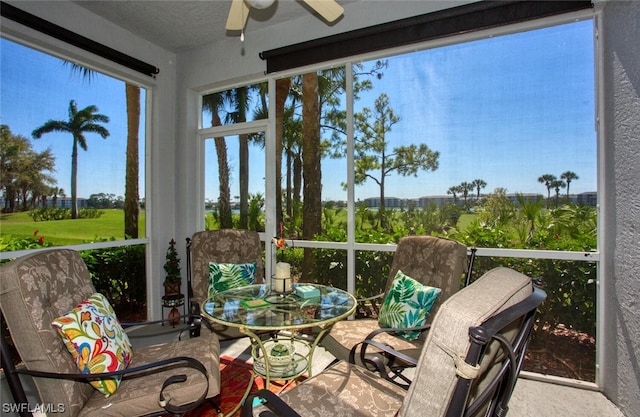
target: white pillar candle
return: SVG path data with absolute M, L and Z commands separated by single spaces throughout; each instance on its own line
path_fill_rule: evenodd
M 274 287 L 277 292 L 287 292 L 291 290 L 291 281 L 290 264 L 283 262 L 277 262 L 276 264 L 274 278 L 275 280 Z

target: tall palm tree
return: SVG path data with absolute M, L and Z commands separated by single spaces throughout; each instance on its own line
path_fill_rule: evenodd
M 139 178 L 139 140 L 138 135 L 140 116 L 140 87 L 132 84 L 126 83 L 125 87 L 127 119 L 127 135 L 126 160 L 124 214 L 125 218 L 125 236 L 134 239 L 138 238 L 139 232 L 138 228 L 139 212 L 139 190 L 138 186 Z
M 321 199 L 322 182 L 321 173 L 321 159 L 320 122 L 318 76 L 317 72 L 303 73 L 302 90 L 303 103 L 302 114 L 302 120 L 303 142 L 302 146 L 304 183 L 303 188 L 303 239 L 312 240 L 317 234 L 321 233 L 322 206 Z M 313 261 L 313 251 L 304 249 L 302 282 L 309 280 L 308 274 L 312 271 Z
M 550 185 L 555 191 L 555 204 L 556 208 L 558 206 L 559 198 L 559 193 L 561 188 L 565 188 L 566 184 L 563 180 L 554 179 L 556 180 L 551 181 Z
M 548 194 L 547 201 L 551 200 L 550 199 L 550 192 L 552 188 L 551 183 L 558 179 L 554 176 L 556 175 L 548 174 L 544 174 L 538 178 L 538 182 L 544 184 L 547 189 Z
M 453 197 L 454 201 L 454 205 L 457 205 L 457 195 L 462 192 L 462 187 L 459 185 L 455 186 L 451 186 L 447 191 L 447 194 L 451 194 Z
M 469 192 L 473 190 L 475 188 L 474 184 L 465 181 L 460 184 L 460 189 L 462 193 L 464 201 L 464 205 L 466 209 L 467 206 L 467 200 Z
M 230 180 L 230 171 L 228 161 L 226 141 L 224 137 L 215 137 L 214 142 L 218 164 L 219 194 L 217 205 L 220 228 L 232 228 Z M 203 108 L 210 111 L 212 116 L 212 126 L 222 126 L 222 120 L 219 113 L 224 105 L 224 96 L 220 93 L 214 93 L 203 96 Z
M 562 174 L 561 174 L 560 178 L 565 181 L 567 190 L 567 198 L 569 198 L 569 189 L 571 181 L 575 180 L 579 178 L 577 174 L 571 171 L 567 171 Z
M 109 123 L 108 116 L 97 113 L 98 109 L 95 105 L 90 105 L 79 111 L 75 101 L 71 100 L 69 106 L 69 117 L 68 121 L 51 119 L 32 132 L 32 136 L 37 139 L 41 138 L 43 134 L 54 132 L 64 132 L 71 133 L 73 137 L 72 149 L 71 182 L 71 201 L 72 219 L 78 218 L 77 201 L 77 171 L 78 145 L 85 151 L 88 149 L 86 140 L 85 133 L 95 133 L 106 139 L 110 134 L 108 130 L 98 123 Z
M 125 238 L 138 238 L 139 201 L 139 191 L 138 187 L 139 179 L 139 139 L 138 135 L 140 115 L 140 87 L 136 85 L 125 83 L 125 87 L 127 119 L 127 131 L 125 187 L 124 214 L 125 223 L 124 228 Z M 84 79 L 90 81 L 97 74 L 93 70 L 78 64 L 65 61 L 64 65 L 71 65 L 71 71 L 78 74 Z
M 480 193 L 481 189 L 486 187 L 488 185 L 487 184 L 484 180 L 480 179 L 476 179 L 471 182 L 471 184 L 475 187 L 477 194 L 476 193 L 476 198 L 478 201 L 480 197 Z

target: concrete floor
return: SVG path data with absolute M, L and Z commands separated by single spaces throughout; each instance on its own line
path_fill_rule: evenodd
M 621 411 L 600 392 L 587 389 L 566 386 L 523 378 L 519 378 L 509 405 L 508 417 L 624 417 Z

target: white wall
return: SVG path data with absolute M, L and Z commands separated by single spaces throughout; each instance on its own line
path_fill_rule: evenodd
M 601 327 L 600 342 L 606 344 L 600 367 L 603 388 L 606 395 L 620 407 L 626 416 L 640 416 L 640 178 L 640 46 L 640 1 L 610 1 L 605 3 L 599 33 L 604 49 L 601 62 L 603 115 L 604 163 L 605 189 L 600 201 L 604 212 L 604 250 L 606 255 L 603 264 L 605 273 L 601 280 L 602 301 L 601 312 L 604 319 Z

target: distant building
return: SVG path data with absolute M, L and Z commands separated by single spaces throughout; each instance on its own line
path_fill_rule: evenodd
M 394 197 L 385 197 L 385 208 L 407 208 L 412 206 L 418 208 L 423 208 L 433 204 L 439 207 L 448 204 L 452 204 L 457 202 L 458 205 L 462 205 L 464 201 L 461 197 L 454 198 L 449 195 L 436 195 L 432 196 L 424 196 L 412 199 L 405 199 Z M 578 194 L 569 194 L 569 202 L 578 205 L 582 205 L 595 207 L 597 203 L 597 192 L 586 192 Z M 537 193 L 510 193 L 505 196 L 515 204 L 519 205 L 518 196 L 522 196 L 528 202 L 535 201 L 539 199 L 545 199 L 544 195 Z M 369 208 L 379 208 L 381 200 L 379 197 L 370 197 L 361 201 Z M 467 203 L 474 204 L 477 200 L 476 196 L 467 196 Z M 560 202 L 566 201 L 567 195 L 560 195 Z M 481 200 L 488 195 L 480 195 Z M 551 200 L 555 200 L 555 195 L 551 195 Z

